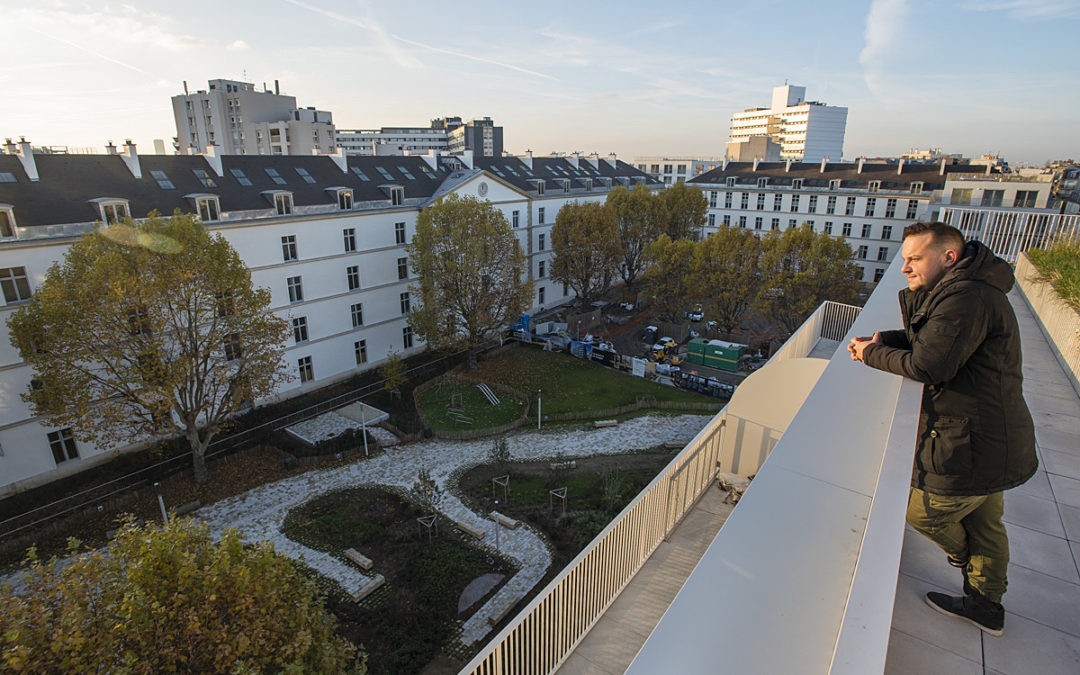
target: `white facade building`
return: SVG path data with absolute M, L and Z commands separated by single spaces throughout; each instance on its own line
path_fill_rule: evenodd
M 841 161 L 848 108 L 831 106 L 818 102 L 805 100 L 805 86 L 783 85 L 773 89 L 771 108 L 750 108 L 732 115 L 729 142 L 745 142 L 755 136 L 768 136 L 781 145 L 780 159 L 815 162 L 827 157 L 833 161 Z
M 633 161 L 634 165 L 637 169 L 662 182 L 668 186 L 681 180 L 685 182 L 722 164 L 722 158 L 714 157 L 666 156 L 636 156 Z
M 274 398 L 292 397 L 379 365 L 391 350 L 408 355 L 422 349 L 404 318 L 413 301 L 408 287 L 414 280 L 405 249 L 420 210 L 448 192 L 480 197 L 498 206 L 516 231 L 528 259 L 527 272 L 537 283 L 531 314 L 572 299 L 572 291 L 550 281 L 550 232 L 559 208 L 570 200 L 604 200 L 610 188 L 642 182 L 657 190 L 662 185 L 614 158 L 473 158 L 469 152 L 460 157 L 388 157 L 220 155 L 139 156 L 130 142 L 116 155 L 34 155 L 26 142 L 8 145 L 0 162 L 0 496 L 78 472 L 110 458 L 114 450 L 95 447 L 75 436 L 70 449 L 50 443 L 65 432 L 33 416 L 18 394 L 29 388 L 32 372 L 9 342 L 6 320 L 17 306 L 29 300 L 52 264 L 61 259 L 71 242 L 100 222 L 126 215 L 141 217 L 153 210 L 168 214 L 177 209 L 198 214 L 210 229 L 226 237 L 251 270 L 254 284 L 272 290 L 272 311 L 299 326 L 285 347 L 285 358 L 295 378 L 280 387 Z
M 831 163 L 823 159 L 820 163 L 776 162 L 728 163 L 688 182 L 702 190 L 708 201 L 707 219 L 703 234 L 707 235 L 723 227 L 739 227 L 760 235 L 772 230 L 784 230 L 808 224 L 816 231 L 843 238 L 851 247 L 865 282 L 877 282 L 901 247 L 903 227 L 933 215 L 932 201 L 945 190 L 947 182 L 965 182 L 961 176 L 985 175 L 988 167 L 943 163 L 937 164 L 877 164 L 861 161 L 850 163 Z
M 448 143 L 446 130 L 427 127 L 383 127 L 379 129 L 336 130 L 336 143 L 347 155 L 368 156 L 423 154 L 433 151 L 438 152 L 446 150 Z
M 297 108 L 295 97 L 280 94 L 276 81 L 274 91 L 256 91 L 254 84 L 222 79 L 208 81 L 208 89 L 190 93 L 183 94 L 171 98 L 177 132 L 174 147 L 178 154 L 195 154 L 203 152 L 209 145 L 215 145 L 219 154 L 277 155 L 282 154 L 307 155 L 333 152 L 335 148 L 335 131 L 331 113 L 310 108 Z

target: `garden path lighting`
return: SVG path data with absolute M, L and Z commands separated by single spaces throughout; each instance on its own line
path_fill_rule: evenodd
M 161 512 L 164 524 L 168 524 L 169 520 L 167 511 L 160 490 L 160 483 L 155 481 L 154 486 L 157 493 L 157 499 Z
M 494 503 L 495 508 L 492 513 L 492 518 L 495 528 L 495 538 L 496 548 L 497 554 L 500 550 L 499 541 L 499 524 L 497 519 L 498 517 L 498 507 L 499 501 L 496 499 Z

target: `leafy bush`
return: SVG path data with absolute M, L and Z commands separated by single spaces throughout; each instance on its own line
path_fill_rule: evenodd
M 1076 310 L 1080 312 L 1080 238 L 1071 240 L 1059 240 L 1047 249 L 1031 249 L 1027 253 L 1043 279 L 1050 283 L 1064 301 Z

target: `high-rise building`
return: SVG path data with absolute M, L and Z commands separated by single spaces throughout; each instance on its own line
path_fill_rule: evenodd
M 208 81 L 208 89 L 189 93 L 185 82 L 185 93 L 171 98 L 177 132 L 173 146 L 179 154 L 203 153 L 208 146 L 216 145 L 218 154 L 309 155 L 314 152 L 331 153 L 335 148 L 335 132 L 331 112 L 309 108 L 297 108 L 295 96 L 281 95 L 277 80 L 273 90 L 257 91 L 252 83 L 221 79 Z
M 841 161 L 847 114 L 847 107 L 829 106 L 821 102 L 805 100 L 805 87 L 786 84 L 773 89 L 771 108 L 749 108 L 731 116 L 730 142 L 747 142 L 753 136 L 767 136 L 780 145 L 780 159 L 815 162 L 827 157 L 834 161 Z

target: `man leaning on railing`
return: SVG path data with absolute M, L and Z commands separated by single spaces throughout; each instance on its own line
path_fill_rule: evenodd
M 1015 282 L 1011 266 L 977 241 L 966 242 L 958 229 L 937 222 L 914 224 L 905 228 L 901 254 L 909 287 L 899 293 L 904 329 L 878 332 L 872 337 L 853 337 L 848 347 L 852 360 L 924 383 L 907 517 L 907 522 L 944 550 L 951 565 L 962 569 L 964 594 L 958 597 L 936 592 L 926 593 L 927 604 L 938 611 L 970 622 L 991 635 L 1001 636 L 1004 626 L 1003 597 L 1010 551 L 1003 516 L 1003 491 L 1026 482 L 1037 470 L 1033 422 L 1023 397 L 1020 336 L 1015 315 L 1006 295 Z

